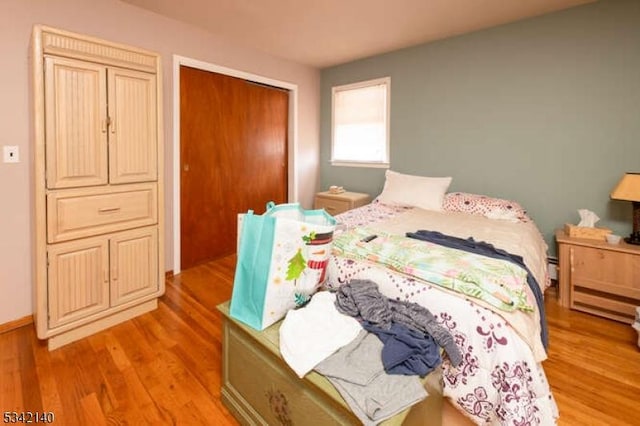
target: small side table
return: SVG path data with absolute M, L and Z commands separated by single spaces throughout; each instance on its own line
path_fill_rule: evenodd
M 336 215 L 367 204 L 372 200 L 369 194 L 353 192 L 345 192 L 336 194 L 326 191 L 324 192 L 318 192 L 315 197 L 314 206 L 315 209 L 319 209 L 324 208 L 330 215 Z
M 557 230 L 555 236 L 558 244 L 559 262 L 559 302 L 562 306 L 630 324 L 635 317 L 636 307 L 640 305 L 640 246 L 625 243 L 611 244 L 603 241 L 569 237 L 561 230 Z

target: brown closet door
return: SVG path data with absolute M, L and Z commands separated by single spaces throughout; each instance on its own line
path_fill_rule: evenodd
M 262 213 L 268 200 L 278 203 L 287 202 L 287 159 L 288 91 L 253 83 L 237 78 L 181 66 L 180 76 L 181 190 L 181 269 L 236 252 L 237 214 L 252 209 L 257 213 Z

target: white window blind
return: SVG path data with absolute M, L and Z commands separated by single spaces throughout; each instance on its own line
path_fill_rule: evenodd
M 390 78 L 371 80 L 348 85 L 334 87 L 332 91 L 332 165 L 385 166 L 389 164 L 389 106 Z

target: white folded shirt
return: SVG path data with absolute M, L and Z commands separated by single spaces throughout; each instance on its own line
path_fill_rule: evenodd
M 328 291 L 322 291 L 315 294 L 305 307 L 289 311 L 280 327 L 280 352 L 287 363 L 301 379 L 319 363 L 335 352 L 355 339 L 362 329 L 361 325 L 354 318 L 339 312 L 335 306 L 336 295 Z

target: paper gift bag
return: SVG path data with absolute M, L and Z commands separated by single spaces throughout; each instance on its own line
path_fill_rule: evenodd
M 241 218 L 238 254 L 230 310 L 231 316 L 258 330 L 262 330 L 285 316 L 288 310 L 305 304 L 325 280 L 325 273 L 331 250 L 331 246 L 336 220 L 323 210 L 305 210 L 297 203 L 279 204 L 268 203 L 266 212 L 262 215 L 257 215 L 250 211 Z

